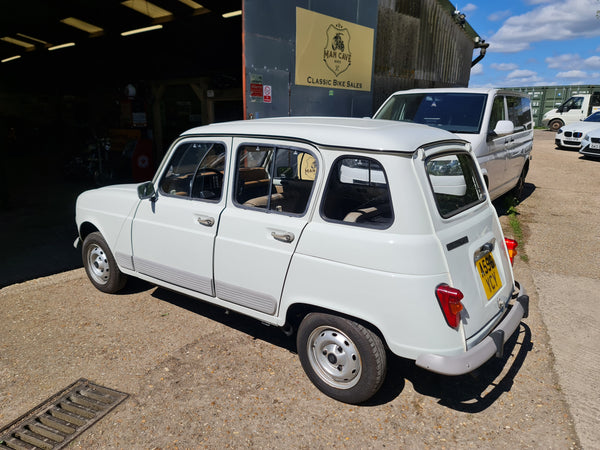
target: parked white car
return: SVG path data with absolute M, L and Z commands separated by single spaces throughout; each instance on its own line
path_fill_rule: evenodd
M 595 112 L 582 121 L 569 124 L 562 127 L 558 130 L 555 136 L 555 143 L 557 148 L 562 149 L 572 149 L 577 150 L 581 148 L 584 135 L 588 132 L 600 127 L 600 112 Z
M 471 372 L 501 351 L 528 312 L 528 297 L 513 279 L 512 264 L 516 242 L 505 239 L 469 144 L 448 132 L 421 125 L 376 120 L 320 117 L 268 119 L 215 124 L 189 130 L 173 143 L 152 181 L 137 185 L 117 185 L 84 192 L 77 200 L 76 218 L 85 269 L 94 287 L 111 294 L 123 288 L 127 276 L 134 276 L 203 301 L 209 302 L 282 328 L 288 335 L 295 333 L 300 361 L 309 378 L 322 392 L 343 402 L 360 403 L 378 391 L 385 377 L 387 351 L 416 361 L 416 365 L 441 374 L 456 375 Z
M 582 156 L 593 158 L 600 158 L 600 127 L 585 134 L 582 140 L 582 146 L 579 152 Z
M 375 114 L 373 118 L 424 124 L 452 132 L 472 144 L 473 151 L 481 167 L 484 179 L 493 200 L 511 191 L 517 199 L 521 198 L 530 163 L 533 144 L 533 123 L 530 99 L 526 94 L 507 90 L 462 88 L 434 88 L 432 89 L 414 89 L 395 92 L 385 101 Z

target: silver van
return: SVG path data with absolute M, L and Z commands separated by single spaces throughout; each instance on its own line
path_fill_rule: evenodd
M 529 166 L 533 144 L 533 123 L 530 98 L 525 94 L 506 90 L 492 89 L 448 88 L 416 89 L 396 92 L 387 99 L 375 114 L 373 118 L 419 123 L 450 131 L 470 142 L 482 170 L 491 198 L 495 199 L 510 191 L 519 199 L 522 193 Z

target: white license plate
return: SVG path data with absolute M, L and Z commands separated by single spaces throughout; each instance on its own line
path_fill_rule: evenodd
M 589 148 L 592 149 L 599 149 L 600 151 L 600 143 L 590 143 Z

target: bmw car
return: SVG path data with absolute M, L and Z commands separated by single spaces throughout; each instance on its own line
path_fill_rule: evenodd
M 582 146 L 582 140 L 585 134 L 595 129 L 600 128 L 600 112 L 595 112 L 582 121 L 563 126 L 557 132 L 555 138 L 555 144 L 558 149 L 568 149 L 579 150 Z
M 600 158 L 600 127 L 585 134 L 582 140 L 582 146 L 578 153 L 586 157 L 596 158 Z

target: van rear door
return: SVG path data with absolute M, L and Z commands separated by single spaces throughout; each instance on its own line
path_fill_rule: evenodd
M 512 269 L 506 253 L 503 234 L 495 211 L 489 199 L 473 155 L 469 152 L 447 146 L 426 151 L 423 163 L 433 224 L 445 254 L 452 287 L 460 290 L 464 296 L 462 303 L 464 308 L 461 314 L 461 324 L 467 342 L 471 337 L 476 342 L 479 334 L 486 334 L 490 327 L 501 318 L 501 314 L 512 294 L 514 287 Z

